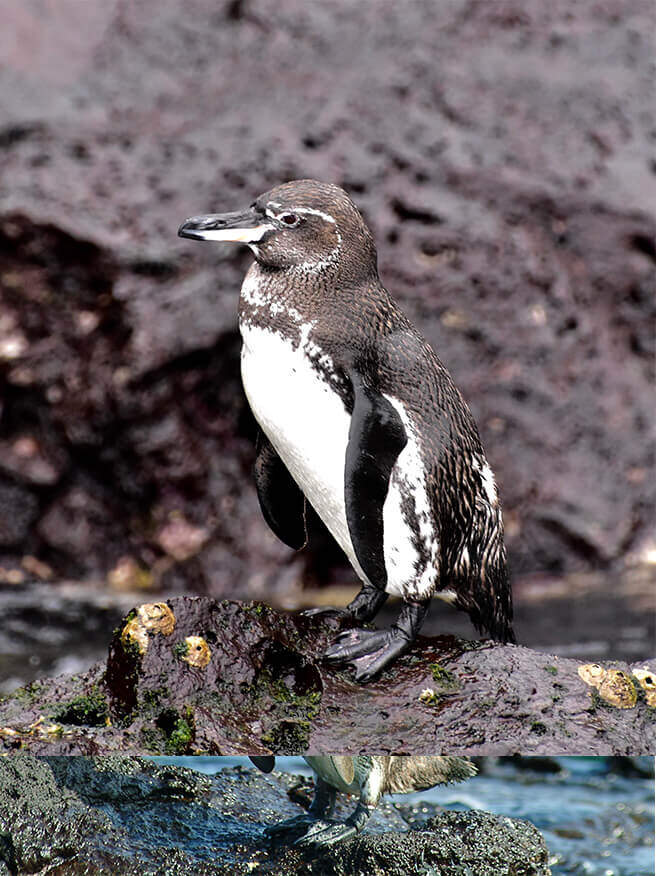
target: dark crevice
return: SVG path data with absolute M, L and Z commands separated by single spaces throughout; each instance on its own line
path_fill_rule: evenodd
M 442 224 L 443 220 L 435 213 L 427 209 L 411 206 L 403 202 L 400 199 L 394 198 L 391 203 L 392 208 L 397 217 L 402 221 L 414 221 L 426 225 L 437 225 Z
M 656 243 L 654 237 L 640 233 L 636 233 L 630 237 L 630 242 L 634 249 L 635 249 L 642 253 L 654 261 L 656 261 Z

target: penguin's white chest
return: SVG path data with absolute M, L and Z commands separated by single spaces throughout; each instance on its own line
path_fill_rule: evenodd
M 346 519 L 344 495 L 344 465 L 351 418 L 339 396 L 313 364 L 309 356 L 318 354 L 309 338 L 310 324 L 302 328 L 300 343 L 296 346 L 280 333 L 243 323 L 240 328 L 243 340 L 241 363 L 243 386 L 254 416 L 298 485 L 345 552 L 357 571 L 361 572 L 350 537 Z M 331 361 L 326 357 L 325 363 L 330 369 Z
M 300 324 L 300 342 L 296 344 L 278 332 L 243 322 L 240 326 L 243 342 L 241 360 L 242 379 L 247 398 L 256 419 L 297 484 L 345 553 L 359 577 L 365 584 L 368 579 L 357 559 L 346 519 L 345 500 L 345 462 L 351 418 L 342 400 L 330 383 L 333 364 L 329 356 L 320 350 L 311 339 L 312 323 Z M 388 492 L 383 509 L 384 546 L 383 551 L 387 574 L 386 592 L 408 598 L 426 598 L 434 593 L 437 571 L 437 542 L 434 537 L 417 436 L 401 403 L 389 397 L 402 418 L 409 441 L 399 456 L 391 474 Z M 404 511 L 408 497 L 412 497 L 413 515 Z M 314 365 L 318 361 L 324 367 L 320 370 Z

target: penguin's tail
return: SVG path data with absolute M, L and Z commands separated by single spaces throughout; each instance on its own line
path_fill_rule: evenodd
M 498 562 L 485 568 L 485 572 L 470 590 L 468 611 L 473 624 L 480 633 L 487 633 L 493 640 L 508 644 L 517 644 L 513 626 L 513 614 L 512 593 L 504 553 L 501 553 Z

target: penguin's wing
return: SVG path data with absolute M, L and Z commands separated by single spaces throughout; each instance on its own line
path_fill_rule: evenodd
M 266 521 L 277 537 L 290 547 L 297 550 L 306 544 L 305 505 L 305 497 L 264 433 L 260 432 L 258 437 L 257 454 L 254 469 L 254 476 L 259 502 Z
M 399 415 L 391 403 L 380 393 L 367 384 L 359 372 L 352 370 L 349 374 L 353 388 L 354 400 L 345 459 L 345 504 L 348 527 L 357 559 L 370 582 L 379 589 L 384 589 L 387 581 L 383 541 L 383 507 L 388 491 L 390 476 L 397 458 L 407 442 L 406 431 Z
M 251 756 L 249 758 L 257 768 L 266 773 L 270 773 L 274 769 L 275 763 L 275 756 Z
M 346 785 L 351 785 L 354 780 L 354 774 L 355 776 L 353 758 L 349 756 L 332 756 L 333 764 L 337 773 Z

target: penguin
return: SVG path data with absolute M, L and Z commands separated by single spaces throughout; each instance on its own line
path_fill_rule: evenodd
M 471 413 L 440 358 L 394 302 L 378 277 L 375 242 L 360 212 L 346 192 L 337 186 L 310 179 L 284 183 L 259 196 L 245 211 L 191 217 L 181 224 L 178 235 L 192 240 L 247 243 L 256 258 L 245 276 L 240 295 L 241 371 L 245 394 L 260 429 L 254 473 L 262 513 L 277 537 L 295 550 L 306 545 L 306 509 L 309 502 L 346 554 L 361 582 L 361 590 L 343 612 L 359 625 L 372 620 L 391 593 L 402 600 L 400 615 L 389 631 L 356 626 L 339 634 L 323 656 L 330 664 L 354 667 L 356 682 L 368 682 L 411 646 L 422 624 L 431 598 L 436 596 L 467 612 L 476 628 L 502 642 L 513 642 L 512 607 L 498 490 Z
M 327 755 L 303 757 L 316 774 L 315 794 L 308 812 L 265 829 L 265 836 L 273 840 L 302 832 L 294 844 L 302 846 L 329 846 L 361 832 L 384 793 L 406 793 L 425 790 L 439 784 L 462 781 L 475 775 L 477 767 L 466 758 L 453 756 L 348 756 Z M 356 810 L 343 822 L 329 821 L 338 791 L 359 796 Z M 253 757 L 249 759 L 265 773 L 271 772 L 275 764 L 275 756 Z

